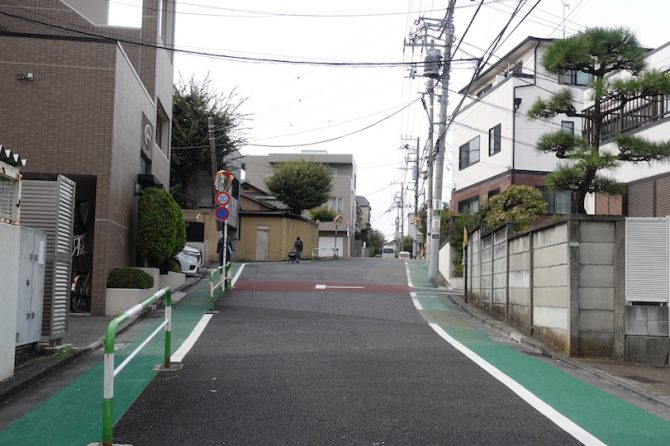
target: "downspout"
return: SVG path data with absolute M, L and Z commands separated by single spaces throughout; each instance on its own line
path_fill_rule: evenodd
M 534 49 L 534 57 L 533 80 L 533 84 L 529 83 L 524 85 L 515 85 L 513 88 L 513 97 L 512 108 L 513 112 L 512 129 L 512 156 L 511 173 L 510 184 L 514 184 L 515 161 L 516 143 L 516 124 L 517 114 L 516 112 L 519 106 L 517 106 L 516 101 L 517 98 L 516 93 L 517 89 L 532 86 L 536 86 L 537 80 L 537 68 L 538 64 L 537 57 L 538 49 L 542 42 L 538 42 Z

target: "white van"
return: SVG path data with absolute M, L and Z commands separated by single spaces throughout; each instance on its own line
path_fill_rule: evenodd
M 384 258 L 389 258 L 393 259 L 396 258 L 396 254 L 395 247 L 391 246 L 384 246 L 382 250 L 381 257 Z

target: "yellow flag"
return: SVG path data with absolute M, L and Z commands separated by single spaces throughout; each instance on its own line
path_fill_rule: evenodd
M 463 230 L 464 230 L 463 236 L 463 240 L 462 245 L 464 248 L 468 243 L 468 232 L 466 227 L 464 226 Z

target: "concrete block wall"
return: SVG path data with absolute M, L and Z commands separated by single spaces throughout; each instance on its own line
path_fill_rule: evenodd
M 493 312 L 503 317 L 507 317 L 508 311 L 508 242 L 507 237 L 508 231 L 508 227 L 506 226 L 494 232 L 492 236 L 493 242 L 492 251 L 492 308 Z
M 558 347 L 566 351 L 569 349 L 569 292 L 570 278 L 568 260 L 568 225 L 564 223 L 532 232 L 532 308 L 533 334 L 542 337 Z
M 522 330 L 527 333 L 531 333 L 531 307 L 532 303 L 531 286 L 532 273 L 531 268 L 531 242 L 532 234 L 527 234 L 510 240 L 508 245 L 509 259 L 509 285 L 508 292 L 509 296 L 508 309 L 508 320 L 510 324 Z
M 571 266 L 571 274 L 578 277 L 578 282 L 572 284 L 571 297 L 571 317 L 572 331 L 571 354 L 582 356 L 611 357 L 620 357 L 623 352 L 624 314 L 624 276 L 623 272 L 624 254 L 624 220 L 617 221 L 583 218 L 571 220 L 571 232 L 576 239 L 571 242 L 571 255 L 576 261 Z
M 479 249 L 481 245 L 480 240 L 481 231 L 477 229 L 470 234 L 470 240 L 467 253 L 468 259 L 467 265 L 468 271 L 468 294 L 471 299 L 476 302 L 480 302 L 481 284 L 481 262 Z
M 480 300 L 482 304 L 492 309 L 492 288 L 493 284 L 492 271 L 493 238 L 492 235 L 488 235 L 481 238 L 480 246 L 481 246 L 480 256 L 481 262 L 481 279 Z

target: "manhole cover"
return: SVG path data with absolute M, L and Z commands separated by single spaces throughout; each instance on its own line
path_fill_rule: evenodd
M 629 379 L 648 384 L 657 384 L 661 382 L 659 381 L 658 381 L 643 377 L 634 375 L 628 375 L 623 377 Z

